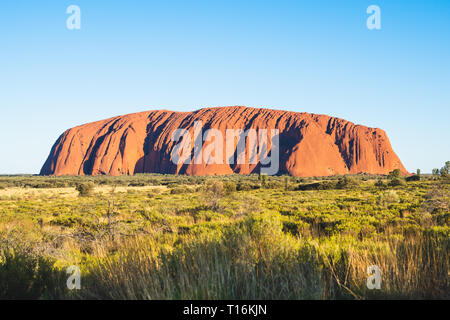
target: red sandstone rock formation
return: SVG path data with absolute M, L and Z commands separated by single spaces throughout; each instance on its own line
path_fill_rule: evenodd
M 165 110 L 144 112 L 120 116 L 75 127 L 64 132 L 55 143 L 46 162 L 41 170 L 41 175 L 115 175 L 141 173 L 165 173 L 169 174 L 218 175 L 237 173 L 244 174 L 260 172 L 260 164 L 227 164 L 207 163 L 178 165 L 172 162 L 171 154 L 174 147 L 178 142 L 171 141 L 173 131 L 179 128 L 186 129 L 193 134 L 194 121 L 202 121 L 203 132 L 210 128 L 219 129 L 226 137 L 226 129 L 275 129 L 279 129 L 279 174 L 287 173 L 296 176 L 326 176 L 340 174 L 368 173 L 373 174 L 387 174 L 398 167 L 403 174 L 407 172 L 392 148 L 384 130 L 357 125 L 342 119 L 322 115 L 243 107 L 220 107 L 203 109 L 193 112 L 174 112 Z M 209 142 L 204 142 L 202 149 L 206 148 Z M 267 147 L 271 148 L 270 136 Z

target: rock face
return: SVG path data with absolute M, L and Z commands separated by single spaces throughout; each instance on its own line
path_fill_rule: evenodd
M 342 119 L 321 115 L 235 106 L 231 107 L 207 108 L 192 112 L 175 112 L 164 110 L 143 112 L 116 117 L 75 127 L 64 132 L 55 143 L 47 160 L 40 171 L 41 175 L 114 175 L 142 173 L 157 173 L 203 175 L 219 175 L 237 173 L 243 174 L 258 173 L 264 165 L 260 163 L 263 156 L 263 144 L 257 144 L 257 164 L 249 160 L 249 150 L 243 163 L 236 160 L 239 155 L 237 147 L 237 140 L 232 139 L 231 149 L 234 162 L 224 144 L 215 146 L 214 142 L 219 140 L 218 131 L 225 138 L 229 129 L 255 130 L 257 134 L 257 143 L 263 141 L 258 134 L 263 128 L 268 130 L 266 153 L 269 149 L 271 155 L 279 153 L 279 161 L 276 166 L 276 174 L 290 174 L 296 176 L 326 176 L 340 174 L 368 173 L 373 174 L 386 174 L 395 169 L 400 169 L 403 174 L 407 172 L 392 148 L 386 133 L 382 130 L 354 124 Z M 178 163 L 174 161 L 174 149 L 182 140 L 174 140 L 172 135 L 176 129 L 185 129 L 192 137 L 192 143 L 186 147 L 192 157 L 191 163 Z M 194 141 L 198 141 L 199 136 L 202 143 L 197 151 L 215 150 L 205 157 L 205 152 L 195 159 Z M 278 142 L 269 136 L 271 129 L 278 129 Z M 201 124 L 201 134 L 196 136 L 195 127 Z M 248 138 L 243 140 L 247 148 L 251 144 Z M 207 129 L 217 129 L 214 137 Z M 211 161 L 216 155 L 224 161 Z M 272 162 L 277 160 L 272 156 Z

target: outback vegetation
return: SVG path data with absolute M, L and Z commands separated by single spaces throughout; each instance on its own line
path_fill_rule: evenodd
M 450 230 L 450 179 L 446 166 L 432 175 L 417 174 L 404 179 L 397 171 L 385 176 L 360 175 L 322 178 L 298 178 L 287 176 L 241 175 L 204 177 L 145 174 L 115 177 L 104 176 L 84 177 L 0 176 L 0 299 L 313 299 L 346 299 L 421 298 L 450 299 L 449 262 Z M 381 289 L 369 290 L 367 286 L 367 268 L 372 265 L 379 266 L 382 276 Z M 68 290 L 66 284 L 69 275 L 65 271 L 74 264 L 81 270 L 81 289 Z

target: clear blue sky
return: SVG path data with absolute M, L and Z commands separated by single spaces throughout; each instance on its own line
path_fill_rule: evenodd
M 345 1 L 213 1 L 95 1 L 91 0 L 51 1 L 1 0 L 0 5 L 0 74 L 1 142 L 0 173 L 38 173 L 56 139 L 64 130 L 77 125 L 117 115 L 154 109 L 193 110 L 209 106 L 244 105 L 332 115 L 360 124 L 385 129 L 395 150 L 409 171 L 419 168 L 426 173 L 450 159 L 450 0 L 408 1 L 397 0 Z M 73 3 L 81 8 L 81 30 L 67 30 L 66 25 L 66 8 Z M 381 30 L 367 30 L 367 7 L 373 3 L 381 8 Z

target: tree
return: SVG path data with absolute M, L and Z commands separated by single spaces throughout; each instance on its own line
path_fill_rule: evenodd
M 441 171 L 444 170 L 444 172 L 448 174 L 449 172 L 450 174 L 450 161 L 446 161 L 444 166 L 441 170 Z
M 432 170 L 432 174 L 436 176 L 437 175 L 439 175 L 439 169 L 435 168 L 433 169 Z
M 450 178 L 450 161 L 446 161 L 444 167 L 441 168 L 439 172 L 442 178 L 446 178 L 444 179 L 446 180 Z
M 421 174 L 421 169 L 417 169 L 416 173 L 419 177 Z

